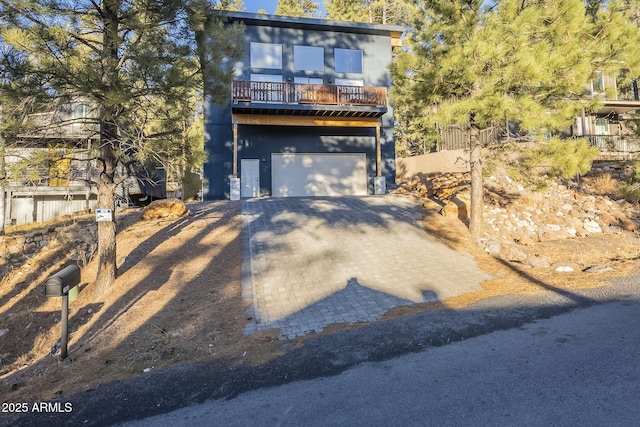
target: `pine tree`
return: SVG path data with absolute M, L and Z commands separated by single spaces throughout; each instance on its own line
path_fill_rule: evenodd
M 411 2 L 407 0 L 331 0 L 323 2 L 327 13 L 326 18 L 336 20 L 368 23 L 375 24 L 402 24 L 408 20 L 409 12 L 412 8 Z
M 413 15 L 411 32 L 406 40 L 408 49 L 392 67 L 395 82 L 401 82 L 400 89 L 394 89 L 395 98 L 413 104 L 432 124 L 465 126 L 470 134 L 469 157 L 472 179 L 470 233 L 476 238 L 480 237 L 483 205 L 482 148 L 479 138 L 479 130 L 497 125 L 507 118 L 533 134 L 566 127 L 585 105 L 584 89 L 596 69 L 625 68 L 638 75 L 638 29 L 632 25 L 626 1 L 610 1 L 598 13 L 600 24 L 594 24 L 582 0 L 540 0 L 536 1 L 500 0 L 489 3 L 482 0 L 426 0 L 420 2 L 420 9 Z
M 162 1 L 130 0 L 77 1 L 55 0 L 0 0 L 0 36 L 7 49 L 0 61 L 3 83 L 0 87 L 2 97 L 57 100 L 81 96 L 95 106 L 95 121 L 98 128 L 99 150 L 97 154 L 100 171 L 98 186 L 98 207 L 115 211 L 116 168 L 125 163 L 132 144 L 139 146 L 133 151 L 144 151 L 146 122 L 155 112 L 149 106 L 157 104 L 172 105 L 193 90 L 205 91 L 215 101 L 223 101 L 228 95 L 227 85 L 232 79 L 232 70 L 223 66 L 240 57 L 242 29 L 236 26 L 225 26 L 217 16 L 209 14 L 213 6 L 208 0 L 166 0 Z M 116 277 L 116 252 L 115 221 L 98 223 L 98 270 L 95 286 L 96 296 L 102 296 L 108 289 Z M 23 116 L 28 114 L 27 108 L 22 108 Z
M 246 9 L 243 0 L 220 0 L 213 8 L 217 10 L 236 11 L 245 11 Z
M 310 0 L 279 0 L 275 12 L 276 15 L 311 18 L 318 17 L 318 4 Z

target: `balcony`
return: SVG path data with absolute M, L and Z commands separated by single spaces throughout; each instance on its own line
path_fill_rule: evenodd
M 387 111 L 386 87 L 362 86 L 350 86 L 277 82 L 234 81 L 232 88 L 232 106 L 234 113 L 263 114 L 277 114 L 321 116 L 364 117 L 380 117 Z
M 621 158 L 625 159 L 630 158 L 636 158 L 640 153 L 640 140 L 636 137 L 616 135 L 584 135 L 583 137 L 589 139 L 592 145 L 598 147 L 600 151 L 600 158 Z

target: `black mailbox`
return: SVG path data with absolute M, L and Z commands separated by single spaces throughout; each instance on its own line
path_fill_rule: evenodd
M 52 276 L 45 281 L 45 297 L 59 297 L 67 294 L 69 290 L 80 283 L 80 268 L 76 265 L 69 265 Z

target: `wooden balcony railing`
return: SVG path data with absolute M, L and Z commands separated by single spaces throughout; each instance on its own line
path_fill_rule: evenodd
M 233 81 L 232 98 L 233 103 L 241 102 L 287 104 L 336 105 L 383 107 L 387 106 L 385 87 L 363 86 L 351 86 L 270 82 L 240 81 Z

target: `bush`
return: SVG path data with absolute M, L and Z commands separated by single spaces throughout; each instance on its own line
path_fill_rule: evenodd
M 640 201 L 640 161 L 636 161 L 634 164 L 634 174 L 627 178 L 626 182 L 620 187 L 619 193 L 621 197 L 628 201 L 632 203 L 636 203 Z
M 586 174 L 591 168 L 593 160 L 597 156 L 599 152 L 597 147 L 591 145 L 587 139 L 561 139 L 557 137 L 553 138 L 541 146 L 536 147 L 528 152 L 524 153 L 524 165 L 529 169 L 541 168 L 546 169 L 549 175 L 570 179 L 580 175 Z

